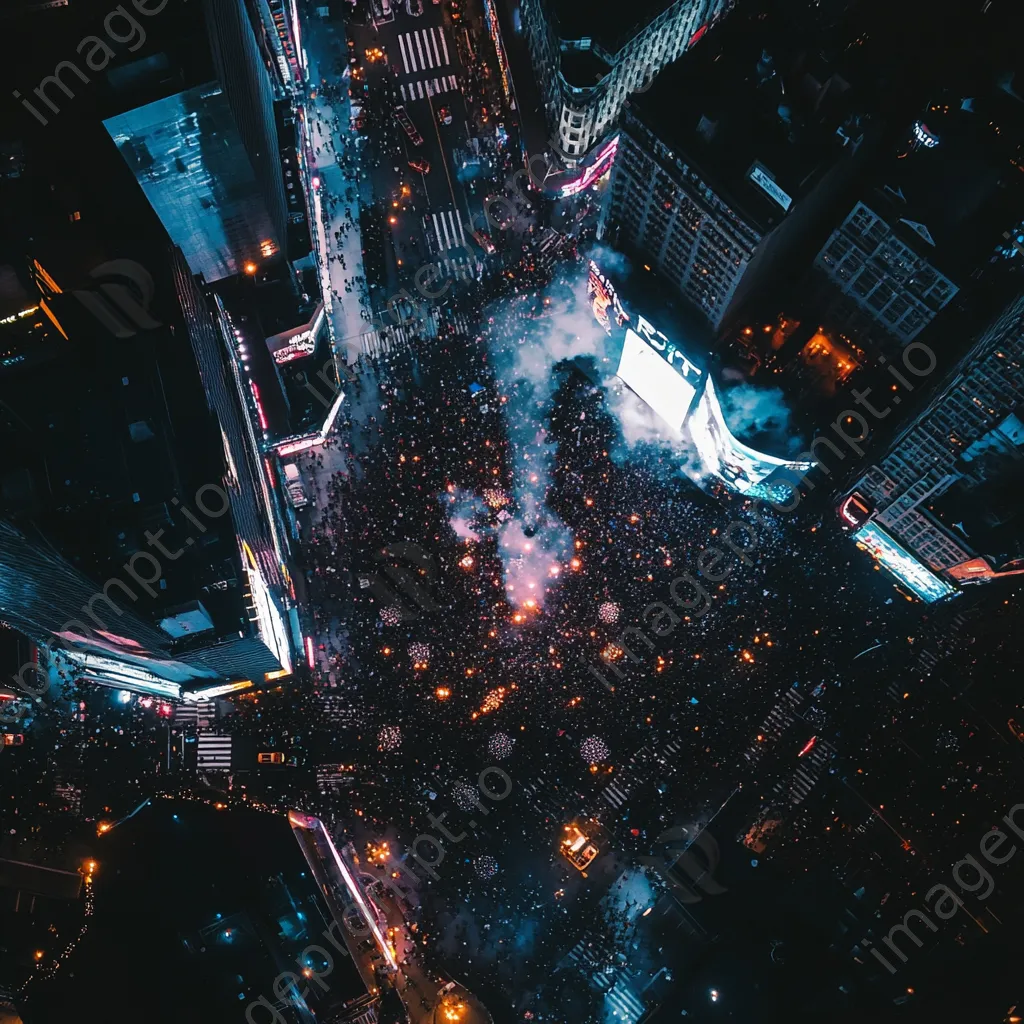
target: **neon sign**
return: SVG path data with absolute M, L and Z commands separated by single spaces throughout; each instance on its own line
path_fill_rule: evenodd
M 562 186 L 559 192 L 560 198 L 567 198 L 578 194 L 589 187 L 609 169 L 616 155 L 620 136 L 616 135 L 599 151 L 594 160 L 581 176 L 571 182 Z

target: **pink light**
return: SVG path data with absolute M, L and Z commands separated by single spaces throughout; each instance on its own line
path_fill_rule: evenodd
M 320 186 L 320 178 L 315 175 L 312 179 L 312 187 L 317 190 Z
M 313 643 L 311 638 L 307 636 L 305 639 L 305 647 L 307 663 L 310 669 L 314 669 L 316 663 Z
M 282 457 L 302 452 L 314 447 L 321 442 L 318 435 L 309 435 L 294 441 L 283 443 L 277 450 L 278 455 Z
M 615 136 L 599 153 L 591 166 L 586 169 L 581 177 L 570 183 L 563 186 L 560 193 L 563 198 L 579 194 L 597 180 L 612 163 L 617 152 L 619 137 Z
M 264 430 L 268 430 L 268 424 L 260 399 L 258 388 L 254 382 L 250 380 L 250 387 L 255 403 L 261 428 Z
M 816 742 L 816 736 L 813 736 L 807 743 L 799 753 L 797 757 L 802 757 L 807 753 L 815 746 Z

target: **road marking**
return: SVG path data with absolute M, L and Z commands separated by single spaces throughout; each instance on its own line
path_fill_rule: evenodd
M 451 90 L 457 90 L 457 80 L 455 75 L 448 76 L 449 80 L 449 86 Z
M 426 98 L 425 95 L 422 81 L 417 81 L 416 84 L 418 95 L 420 99 Z
M 425 86 L 427 95 L 428 97 L 432 97 L 435 93 L 435 91 L 432 86 L 431 81 L 427 81 Z
M 444 54 L 444 64 L 450 64 L 448 49 L 443 28 L 444 27 L 438 29 Z
M 463 247 L 468 250 L 464 233 L 461 219 L 457 218 L 456 220 L 458 224 L 459 229 L 459 233 L 462 241 Z
M 438 51 L 435 29 L 431 26 L 430 31 L 430 39 L 433 49 L 433 51 L 437 66 L 441 66 L 441 60 Z M 444 62 L 447 63 L 447 58 Z
M 418 54 L 420 59 L 421 67 L 425 70 L 428 65 L 424 57 L 419 33 L 418 31 L 412 34 L 415 41 Z
M 447 252 L 452 246 L 448 230 L 448 223 L 445 217 L 445 213 L 442 212 L 440 220 L 441 220 L 441 224 L 444 235 L 445 243 L 443 251 Z
M 438 246 L 438 251 L 443 253 L 444 247 L 441 238 L 436 214 L 431 214 L 432 219 Z
M 457 248 L 459 240 L 459 229 L 457 228 L 458 220 L 454 210 L 448 213 L 448 216 L 451 223 L 452 231 L 452 240 L 453 238 L 452 248 Z
M 405 84 L 400 85 L 400 94 L 403 101 L 404 101 L 410 98 L 406 96 Z
M 411 70 L 415 70 L 415 68 L 410 69 L 406 54 L 405 44 L 403 35 L 399 34 L 399 41 L 403 65 L 406 73 L 411 73 Z

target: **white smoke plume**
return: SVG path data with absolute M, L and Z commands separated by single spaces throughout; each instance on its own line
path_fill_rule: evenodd
M 723 413 L 730 430 L 739 439 L 751 438 L 757 435 L 768 436 L 779 444 L 786 443 L 792 452 L 800 451 L 801 439 L 794 434 L 790 425 L 791 412 L 779 388 L 758 388 L 745 383 L 718 393 Z
M 481 536 L 479 523 L 486 522 L 488 510 L 481 498 L 458 487 L 448 492 L 441 493 L 438 498 L 447 513 L 449 524 L 460 541 L 478 542 Z

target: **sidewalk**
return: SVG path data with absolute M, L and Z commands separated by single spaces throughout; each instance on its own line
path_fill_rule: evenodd
M 321 267 L 321 284 L 330 316 L 335 355 L 351 366 L 362 352 L 360 336 L 369 329 L 369 304 L 364 284 L 354 279 L 364 277 L 359 227 L 360 197 L 360 136 L 350 126 L 350 102 L 347 96 L 333 104 L 321 92 L 322 79 L 335 80 L 332 68 L 340 52 L 347 62 L 348 47 L 327 25 L 311 25 L 306 40 L 311 86 L 318 93 L 308 108 L 317 174 L 320 180 L 319 197 L 320 222 L 315 227 Z M 350 163 L 344 170 L 338 163 L 338 157 Z

